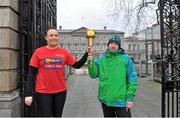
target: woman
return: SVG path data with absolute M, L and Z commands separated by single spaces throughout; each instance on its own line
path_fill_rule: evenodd
M 39 116 L 44 117 L 52 117 L 50 116 L 60 117 L 62 116 L 63 108 L 65 103 L 66 95 L 66 86 L 64 70 L 64 65 L 68 65 L 77 69 L 83 66 L 87 59 L 88 54 L 86 51 L 82 58 L 78 61 L 76 61 L 74 57 L 68 52 L 64 49 L 59 47 L 58 39 L 59 39 L 58 35 L 58 31 L 54 28 L 49 28 L 46 33 L 45 38 L 47 42 L 47 45 L 36 49 L 32 56 L 29 64 L 29 68 L 28 77 L 26 85 L 26 91 L 25 104 L 29 106 L 31 106 L 33 100 L 32 93 L 32 84 L 35 79 L 35 89 L 37 101 Z

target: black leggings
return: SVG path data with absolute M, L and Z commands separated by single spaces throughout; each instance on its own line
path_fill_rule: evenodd
M 102 103 L 102 105 L 104 117 L 131 117 L 131 113 L 129 108 L 127 111 L 125 107 L 116 107 L 106 106 L 106 105 Z
M 46 94 L 38 93 L 36 94 L 37 98 L 37 102 L 38 114 L 40 117 L 60 117 L 62 116 L 63 108 L 65 103 L 66 95 L 66 91 L 62 92 L 61 92 L 53 94 Z

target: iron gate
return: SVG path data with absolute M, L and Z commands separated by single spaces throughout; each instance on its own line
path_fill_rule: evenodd
M 20 58 L 19 64 L 20 70 L 19 68 L 20 74 L 20 95 L 22 99 L 22 116 L 37 116 L 37 111 L 38 113 L 36 106 L 35 98 L 33 98 L 33 103 L 32 107 L 28 107 L 24 105 L 24 98 L 25 84 L 27 76 L 28 70 L 28 64 L 31 56 L 33 52 L 36 48 L 45 44 L 45 40 L 43 40 L 43 38 L 44 34 L 48 27 L 56 27 L 56 0 L 19 0 L 19 4 L 20 10 L 19 9 L 20 21 L 19 25 L 20 31 L 20 53 L 19 60 Z
M 180 0 L 160 0 L 159 3 L 160 16 L 161 36 L 161 54 L 162 74 L 162 117 L 176 117 L 180 116 L 180 65 L 180 16 Z

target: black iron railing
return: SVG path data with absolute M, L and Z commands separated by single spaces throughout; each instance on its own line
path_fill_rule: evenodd
M 33 52 L 36 48 L 45 44 L 45 40 L 43 38 L 46 31 L 48 27 L 56 27 L 56 0 L 19 0 L 19 8 L 20 8 L 19 12 L 20 24 L 19 22 L 20 38 L 20 54 L 19 59 L 20 83 L 20 95 L 22 99 L 22 116 L 37 116 L 37 114 L 36 99 L 34 98 L 32 107 L 28 107 L 24 105 L 24 98 L 25 84 L 27 76 L 28 70 L 28 64 L 30 59 Z
M 179 117 L 180 115 L 180 98 L 179 94 L 180 90 L 180 73 L 179 62 L 180 56 L 179 52 L 180 38 L 180 14 L 179 9 L 180 1 L 178 0 L 160 0 L 159 3 L 160 18 L 161 32 L 161 56 L 162 76 L 162 117 Z

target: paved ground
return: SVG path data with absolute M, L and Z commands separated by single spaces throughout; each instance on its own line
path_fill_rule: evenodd
M 139 80 L 139 85 L 136 98 L 135 106 L 132 110 L 133 116 L 138 117 L 160 117 L 161 115 L 161 87 L 159 83 L 148 80 L 150 79 L 145 79 L 141 78 Z
M 63 114 L 64 117 L 103 117 L 101 105 L 97 99 L 97 93 L 98 79 L 90 79 L 90 78 L 87 74 L 86 75 L 87 71 L 81 70 L 76 70 L 76 75 L 73 75 L 68 78 L 67 82 L 68 88 L 68 92 L 65 106 Z M 159 117 L 162 115 L 160 114 L 161 108 L 161 101 L 160 84 L 156 82 L 151 81 L 148 79 L 141 79 L 143 78 L 139 79 L 139 84 L 135 105 L 136 106 L 131 109 L 133 117 Z

